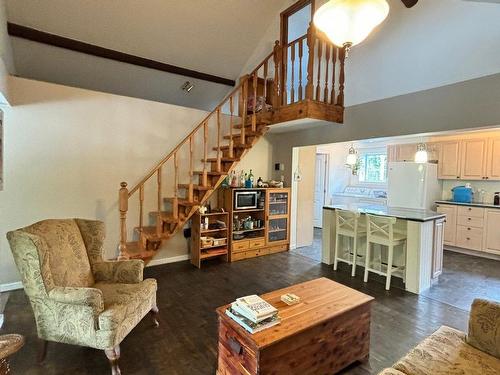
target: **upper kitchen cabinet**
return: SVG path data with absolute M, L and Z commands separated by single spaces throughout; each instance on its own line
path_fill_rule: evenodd
M 414 161 L 416 152 L 417 150 L 417 144 L 401 144 L 396 146 L 396 161 L 402 162 L 403 161 Z
M 455 141 L 451 141 L 441 142 L 440 149 L 438 169 L 438 178 L 443 179 L 460 179 L 460 170 L 461 166 L 460 161 L 460 140 Z
M 462 141 L 461 148 L 461 169 L 460 178 L 466 180 L 477 180 L 486 179 L 486 159 L 488 143 L 487 139 L 467 139 Z
M 494 180 L 500 180 L 500 138 L 490 138 L 488 144 L 488 148 L 486 166 L 486 175 L 487 179 Z

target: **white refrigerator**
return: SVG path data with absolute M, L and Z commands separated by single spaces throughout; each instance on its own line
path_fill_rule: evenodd
M 417 209 L 434 209 L 435 205 L 435 201 L 441 199 L 441 186 L 437 174 L 437 164 L 427 163 L 403 162 L 390 162 L 388 165 L 388 206 L 395 207 Z

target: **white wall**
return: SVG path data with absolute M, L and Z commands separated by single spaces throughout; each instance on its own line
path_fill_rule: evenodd
M 119 233 L 117 201 L 118 188 L 121 181 L 128 181 L 131 186 L 139 181 L 151 167 L 174 147 L 205 116 L 207 112 L 160 103 L 96 92 L 26 79 L 10 77 L 9 82 L 12 95 L 12 107 L 5 108 L 4 129 L 5 138 L 4 191 L 0 191 L 0 284 L 19 280 L 5 236 L 6 232 L 46 218 L 78 217 L 103 220 L 106 224 L 107 232 L 105 250 L 108 257 L 115 256 Z M 252 149 L 245 159 L 246 167 L 255 166 L 256 175 L 268 173 L 270 156 L 271 148 L 267 140 Z M 157 257 L 164 258 L 187 255 L 186 240 L 179 234 L 167 242 Z M 131 200 L 129 215 L 129 230 L 137 221 L 137 208 Z M 146 198 L 155 196 L 151 186 L 146 186 Z M 168 173 L 164 178 L 165 184 L 172 180 Z M 154 198 L 146 210 L 154 206 Z
M 0 104 L 8 104 L 8 98 L 7 77 L 9 73 L 11 74 L 15 73 L 12 51 L 10 40 L 7 31 L 7 18 L 5 4 L 5 0 L 0 0 Z
M 500 72 L 500 50 L 497 45 L 500 38 L 500 5 L 491 3 L 453 0 L 421 0 L 412 9 L 407 9 L 400 0 L 388 0 L 390 7 L 389 16 L 365 41 L 352 49 L 346 63 L 346 75 L 345 100 L 346 106 L 350 106 L 451 84 L 489 75 Z M 279 39 L 279 18 L 269 26 L 264 36 L 245 66 L 245 72 L 262 60 L 271 49 L 275 40 Z M 327 0 L 319 0 L 315 2 L 317 8 Z M 283 9 L 296 1 L 290 0 Z

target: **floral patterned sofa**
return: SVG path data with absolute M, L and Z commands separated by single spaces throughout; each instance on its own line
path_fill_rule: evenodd
M 500 375 L 500 303 L 477 299 L 472 304 L 468 330 L 468 334 L 449 327 L 443 326 L 424 340 L 390 368 L 384 370 L 378 375 Z

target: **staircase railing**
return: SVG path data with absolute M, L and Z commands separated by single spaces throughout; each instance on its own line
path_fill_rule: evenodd
M 135 208 L 137 216 L 136 229 L 139 235 L 152 228 L 159 239 L 167 237 L 184 222 L 189 219 L 189 213 L 178 211 L 181 200 L 185 206 L 202 204 L 210 194 L 196 196 L 195 191 L 210 191 L 215 189 L 217 184 L 210 184 L 209 176 L 227 174 L 228 170 L 223 170 L 223 158 L 222 143 L 227 139 L 225 158 L 234 158 L 237 145 L 245 145 L 247 135 L 256 136 L 258 117 L 270 117 L 282 108 L 305 101 L 313 101 L 343 107 L 344 101 L 344 72 L 345 50 L 337 48 L 311 25 L 307 34 L 281 47 L 277 40 L 273 50 L 249 75 L 242 77 L 238 85 L 171 151 L 152 168 L 131 190 L 125 181 L 120 184 L 119 197 L 120 225 L 120 238 L 119 249 L 121 258 L 128 258 L 127 248 L 129 203 L 133 197 L 139 201 Z M 165 232 L 162 208 L 167 194 L 172 195 L 168 199 L 171 209 L 169 218 L 174 224 L 175 229 Z M 149 221 L 155 225 L 146 226 L 145 213 L 148 209 L 155 217 L 149 216 Z M 184 197 L 180 197 L 180 189 L 185 191 Z M 198 183 L 194 184 L 195 174 L 199 178 Z M 227 131 L 228 136 L 222 137 L 222 131 Z M 153 202 L 145 198 L 153 195 Z M 201 171 L 195 171 L 195 167 L 200 167 Z M 163 178 L 166 175 L 170 176 L 168 180 Z M 234 125 L 239 121 L 238 128 Z
M 227 172 L 222 170 L 222 131 L 226 126 L 229 135 L 228 152 L 230 159 L 234 154 L 235 142 L 233 136 L 238 135 L 239 144 L 245 144 L 248 120 L 251 125 L 250 130 L 256 132 L 257 116 L 269 111 L 268 107 L 264 105 L 263 109 L 259 111 L 256 98 L 260 94 L 265 97 L 270 95 L 269 91 L 271 78 L 270 73 L 270 66 L 276 70 L 279 65 L 274 63 L 275 51 L 273 51 L 248 75 L 242 78 L 239 84 L 168 154 L 155 165 L 130 191 L 126 182 L 120 183 L 119 198 L 120 224 L 120 238 L 119 249 L 121 258 L 127 258 L 127 217 L 130 199 L 138 193 L 139 206 L 138 211 L 137 229 L 140 234 L 145 225 L 144 217 L 146 208 L 145 197 L 148 182 L 156 175 L 156 233 L 159 238 L 163 236 L 162 214 L 163 200 L 167 189 L 173 194 L 171 202 L 172 210 L 172 218 L 181 221 L 188 219 L 179 217 L 178 205 L 180 198 L 179 190 L 183 189 L 187 191 L 185 198 L 188 202 L 195 202 L 193 193 L 194 187 L 195 144 L 202 147 L 202 171 L 198 173 L 200 177 L 200 185 L 209 188 L 216 188 L 208 184 L 208 175 L 211 171 L 207 168 L 210 162 L 209 156 L 213 153 L 208 148 L 215 145 L 215 155 L 216 172 Z M 172 185 L 169 190 L 165 185 L 163 178 L 168 163 L 171 163 L 172 178 L 170 180 Z M 179 169 L 179 163 L 182 157 L 187 163 L 187 169 Z M 234 126 L 238 118 L 242 121 L 237 135 Z M 253 109 L 248 110 L 249 95 L 253 96 Z M 216 134 L 215 139 L 210 139 L 210 134 Z M 188 182 L 181 186 L 180 179 Z M 183 171 L 187 172 L 184 177 L 180 175 Z M 275 77 L 279 77 L 279 72 L 275 71 Z M 195 203 L 204 203 L 200 201 Z

